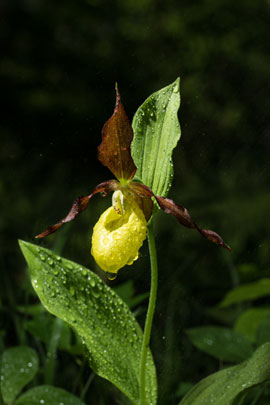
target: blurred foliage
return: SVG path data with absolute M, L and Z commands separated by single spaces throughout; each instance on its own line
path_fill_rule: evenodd
M 158 214 L 156 220 L 157 243 L 160 267 L 160 283 L 152 346 L 158 368 L 160 387 L 160 403 L 176 403 L 176 393 L 182 380 L 187 384 L 196 382 L 219 368 L 219 361 L 195 349 L 184 333 L 185 329 L 214 323 L 218 326 L 231 325 L 244 308 L 240 307 L 220 318 L 208 309 L 220 302 L 230 288 L 269 276 L 269 252 L 270 238 L 268 221 L 270 201 L 269 180 L 270 131 L 269 122 L 270 58 L 268 50 L 269 38 L 269 4 L 268 0 L 237 2 L 230 0 L 169 0 L 165 2 L 158 0 L 58 0 L 3 0 L 1 4 L 1 44 L 0 79 L 2 101 L 0 131 L 1 146 L 0 151 L 1 176 L 0 180 L 1 210 L 0 225 L 1 265 L 0 302 L 1 320 L 0 349 L 20 344 L 27 344 L 37 348 L 42 359 L 47 358 L 43 343 L 22 326 L 32 317 L 18 310 L 19 306 L 38 303 L 30 288 L 24 261 L 18 250 L 17 238 L 32 240 L 33 236 L 64 216 L 77 196 L 87 194 L 99 182 L 112 176 L 97 160 L 96 153 L 102 127 L 114 108 L 114 82 L 118 82 L 124 105 L 130 118 L 147 96 L 181 76 L 181 104 L 179 117 L 182 129 L 181 142 L 174 154 L 175 172 L 174 183 L 169 196 L 186 207 L 200 226 L 216 230 L 233 249 L 231 255 L 202 240 L 197 234 L 180 227 L 174 218 Z M 91 230 L 99 215 L 111 201 L 97 196 L 92 200 L 87 211 L 76 221 L 41 243 L 73 260 L 95 269 L 90 253 Z M 67 389 L 77 395 L 88 380 L 90 372 L 79 353 L 77 357 L 61 351 L 56 362 L 55 385 Z M 122 271 L 113 286 L 132 278 L 136 295 L 149 290 L 149 265 L 146 245 L 138 261 L 132 267 Z M 112 387 L 97 378 L 92 381 L 87 400 L 101 404 L 108 403 L 117 395 Z M 269 307 L 269 297 L 264 297 L 245 308 Z M 138 319 L 143 324 L 146 308 L 143 301 L 138 308 Z M 79 372 L 81 380 L 74 382 Z

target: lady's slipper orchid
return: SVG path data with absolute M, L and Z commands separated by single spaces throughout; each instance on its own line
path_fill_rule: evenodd
M 92 239 L 92 248 L 91 252 L 99 266 L 106 271 L 109 278 L 114 278 L 120 268 L 124 267 L 126 264 L 131 265 L 138 257 L 138 252 L 146 237 L 147 233 L 147 222 L 143 212 L 135 199 L 129 201 L 124 199 L 122 192 L 118 190 L 114 192 L 113 201 L 116 195 L 123 199 L 124 205 L 119 207 L 114 205 L 106 210 L 101 216 L 94 228 Z
M 230 251 L 230 249 L 216 232 L 200 228 L 193 220 L 186 209 L 172 200 L 164 197 L 155 195 L 151 189 L 145 185 L 138 182 L 132 182 L 136 171 L 136 167 L 132 158 L 130 148 L 133 137 L 133 132 L 120 98 L 118 90 L 116 85 L 116 104 L 113 115 L 105 124 L 102 131 L 102 142 L 98 148 L 98 157 L 101 163 L 111 170 L 117 179 L 104 182 L 95 187 L 91 194 L 77 198 L 73 204 L 67 216 L 54 225 L 50 226 L 35 238 L 42 238 L 56 231 L 65 223 L 74 219 L 87 208 L 89 201 L 93 195 L 100 193 L 104 196 L 113 191 L 112 206 L 103 213 L 94 228 L 92 239 L 92 253 L 97 263 L 111 278 L 115 278 L 118 270 L 127 264 L 131 264 L 137 259 L 139 250 L 147 234 L 147 221 L 151 218 L 153 206 L 153 197 L 161 209 L 167 213 L 174 215 L 181 224 L 188 228 L 197 230 L 204 237 Z

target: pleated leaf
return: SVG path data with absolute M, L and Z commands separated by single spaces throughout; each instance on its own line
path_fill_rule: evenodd
M 57 256 L 51 251 L 20 240 L 21 248 L 29 266 L 33 286 L 45 308 L 51 313 L 67 322 L 79 335 L 86 347 L 91 367 L 98 375 L 110 381 L 117 387 L 136 405 L 139 400 L 139 369 L 142 338 L 142 331 L 128 307 L 101 279 L 88 269 L 73 262 Z M 146 394 L 148 403 L 156 404 L 157 386 L 155 368 L 152 357 L 149 350 L 147 362 Z
M 135 164 L 137 168 L 135 178 L 141 181 L 147 186 L 151 188 L 155 195 L 166 196 L 172 183 L 173 172 L 172 155 L 173 150 L 176 146 L 181 134 L 177 113 L 180 105 L 179 77 L 174 83 L 152 94 L 139 108 L 134 116 L 132 124 L 134 136 L 131 146 L 131 153 Z
M 224 369 L 207 377 L 201 381 L 187 393 L 180 403 L 180 405 L 207 405 L 211 404 L 218 405 L 232 405 L 235 398 L 243 391 L 253 386 L 270 380 L 270 343 L 266 343 L 257 349 L 254 353 L 251 358 L 238 365 Z

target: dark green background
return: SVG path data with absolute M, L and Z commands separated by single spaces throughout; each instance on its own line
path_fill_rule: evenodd
M 212 245 L 196 233 L 181 227 L 174 218 L 159 214 L 156 223 L 158 254 L 160 262 L 160 281 L 157 312 L 154 325 L 153 347 L 162 392 L 175 403 L 175 392 L 181 380 L 194 382 L 218 368 L 218 363 L 192 348 L 183 332 L 184 328 L 214 323 L 205 313 L 205 308 L 217 304 L 228 289 L 237 284 L 269 275 L 269 226 L 270 202 L 269 179 L 270 132 L 269 119 L 270 64 L 269 49 L 269 1 L 206 0 L 202 1 L 156 0 L 57 0 L 6 0 L 1 3 L 1 43 L 0 84 L 2 100 L 0 130 L 1 275 L 2 327 L 6 331 L 3 340 L 6 346 L 19 343 L 6 311 L 16 311 L 16 305 L 24 302 L 25 263 L 17 245 L 17 238 L 33 241 L 33 236 L 64 216 L 77 196 L 87 194 L 100 182 L 113 177 L 97 160 L 96 150 L 101 140 L 101 128 L 114 109 L 114 82 L 118 82 L 124 105 L 131 120 L 138 106 L 153 92 L 181 77 L 181 104 L 179 116 L 182 132 L 181 141 L 174 153 L 175 173 L 174 182 L 169 196 L 186 207 L 199 225 L 217 231 L 232 248 L 232 255 Z M 95 265 L 90 254 L 91 229 L 110 200 L 95 196 L 85 213 L 76 221 L 40 243 L 47 247 L 58 249 L 65 256 L 94 269 Z M 141 252 L 141 258 L 132 267 L 122 270 L 112 286 L 132 278 L 138 294 L 149 290 L 149 270 L 146 246 Z M 55 383 L 67 389 L 69 385 L 59 376 Z M 140 320 L 145 319 L 143 305 Z

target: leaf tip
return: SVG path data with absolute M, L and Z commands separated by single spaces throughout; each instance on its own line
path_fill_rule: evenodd
M 174 83 L 174 92 L 179 92 L 180 82 L 180 76 L 178 77 L 177 78 Z
M 31 244 L 23 240 L 18 239 L 18 243 L 21 250 L 26 260 L 27 254 L 29 254 L 29 248 Z
M 19 239 L 18 238 L 18 243 L 21 249 L 23 250 L 23 249 L 27 244 L 28 243 L 23 240 Z

